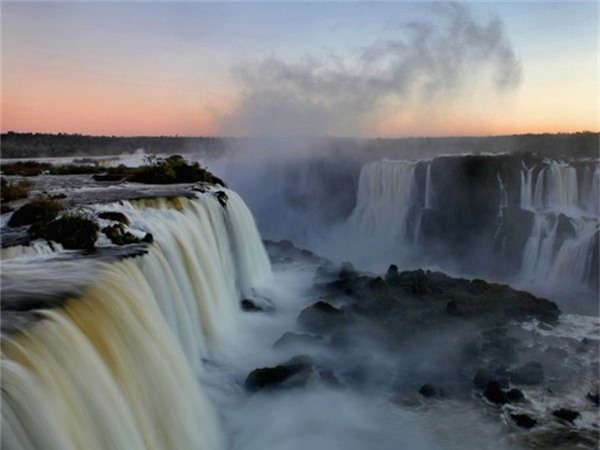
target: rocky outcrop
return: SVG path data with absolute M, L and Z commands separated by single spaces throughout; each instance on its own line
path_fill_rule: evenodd
M 247 377 L 244 384 L 247 390 L 254 392 L 262 390 L 268 390 L 301 387 L 306 385 L 311 375 L 313 368 L 313 361 L 309 356 L 303 355 L 298 355 L 286 362 L 276 366 L 260 368 L 253 370 Z

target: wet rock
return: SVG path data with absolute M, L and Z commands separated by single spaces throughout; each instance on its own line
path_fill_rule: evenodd
M 249 312 L 268 312 L 273 311 L 274 308 L 272 306 L 265 303 L 259 304 L 257 301 L 249 299 L 243 299 L 240 303 L 242 310 Z
M 246 389 L 252 392 L 256 392 L 262 390 L 283 389 L 288 388 L 301 387 L 306 385 L 311 375 L 313 367 L 313 359 L 306 355 L 299 355 L 282 364 L 272 367 L 259 368 L 252 371 L 247 377 L 245 381 L 245 385 Z
M 394 264 L 391 264 L 388 269 L 386 273 L 385 278 L 386 282 L 394 281 L 398 276 L 399 274 L 398 266 Z
M 299 323 L 307 329 L 317 332 L 330 332 L 337 327 L 342 326 L 347 324 L 349 320 L 348 314 L 341 309 L 336 308 L 324 301 L 319 301 L 311 306 L 304 309 L 298 317 Z
M 154 238 L 152 234 L 150 233 L 146 233 L 146 234 L 142 240 L 142 242 L 147 243 L 152 243 L 154 242 Z
M 573 421 L 579 417 L 580 413 L 576 411 L 570 409 L 564 408 L 560 408 L 562 409 L 555 410 L 552 414 L 556 417 L 562 420 L 564 420 L 572 423 Z
M 482 369 L 478 369 L 475 374 L 473 379 L 473 383 L 476 388 L 483 389 L 493 380 L 493 376 L 488 370 Z
M 348 262 L 342 262 L 339 274 L 339 278 L 343 280 L 355 278 L 357 275 L 357 273 L 352 263 Z
M 112 225 L 102 228 L 102 232 L 110 239 L 113 244 L 121 246 L 123 245 L 136 244 L 140 242 L 140 239 L 135 236 L 131 233 L 125 230 L 125 226 L 121 223 L 116 224 Z
M 53 221 L 48 224 L 45 235 L 47 239 L 60 243 L 66 249 L 84 249 L 88 250 L 94 248 L 99 227 L 95 221 L 90 218 L 83 215 L 71 214 L 66 214 L 59 219 Z
M 531 361 L 513 370 L 510 375 L 511 382 L 516 384 L 531 385 L 538 385 L 544 381 L 544 371 L 542 366 L 539 362 Z
M 108 220 L 119 222 L 129 226 L 130 222 L 127 216 L 123 213 L 115 211 L 106 211 L 98 214 L 98 218 Z
M 221 206 L 225 208 L 229 199 L 227 195 L 224 191 L 216 191 L 214 194 Z
M 427 398 L 429 398 L 437 396 L 438 392 L 436 388 L 433 385 L 429 384 L 424 384 L 419 390 L 419 394 Z
M 499 382 L 493 381 L 488 383 L 483 393 L 484 397 L 491 402 L 498 405 L 503 405 L 509 402 L 509 401 L 505 393 L 500 386 Z
M 511 417 L 514 422 L 520 427 L 528 429 L 530 429 L 537 425 L 537 420 L 533 419 L 529 415 L 525 414 L 510 414 Z
M 290 332 L 286 332 L 273 344 L 273 348 L 283 348 L 297 346 L 310 346 L 318 344 L 318 340 L 314 337 L 310 335 Z
M 27 203 L 15 211 L 8 222 L 8 226 L 13 227 L 17 227 L 26 225 L 30 225 L 37 222 L 41 222 L 48 223 L 54 219 L 64 207 L 61 204 L 55 200 L 44 198 L 38 198 Z
M 506 392 L 506 396 L 509 401 L 512 402 L 518 402 L 524 399 L 524 395 L 522 391 L 518 389 L 514 388 L 512 388 Z
M 588 393 L 586 397 L 589 400 L 595 405 L 598 406 L 600 406 L 600 396 L 598 393 L 594 394 L 592 393 Z

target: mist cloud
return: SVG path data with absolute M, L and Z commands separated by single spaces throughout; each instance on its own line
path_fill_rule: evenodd
M 437 4 L 428 20 L 405 23 L 389 30 L 390 38 L 378 40 L 352 52 L 348 59 L 334 54 L 324 58 L 308 55 L 296 61 L 288 61 L 275 57 L 241 63 L 234 68 L 234 75 L 241 88 L 240 102 L 236 110 L 222 121 L 222 126 L 228 133 L 240 135 L 284 136 L 295 135 L 310 136 L 327 134 L 348 135 L 360 135 L 366 120 L 383 111 L 389 113 L 399 109 L 412 111 L 437 102 L 454 102 L 475 85 L 487 82 L 495 92 L 505 92 L 518 86 L 521 79 L 521 65 L 499 19 L 494 17 L 480 24 L 466 6 L 457 4 Z

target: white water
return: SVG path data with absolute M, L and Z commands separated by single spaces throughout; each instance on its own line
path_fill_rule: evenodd
M 225 335 L 235 335 L 239 297 L 256 285 L 269 280 L 270 265 L 252 218 L 246 207 L 235 193 L 226 190 L 229 199 L 227 208 L 223 208 L 211 193 L 199 195 L 198 199 L 154 200 L 98 206 L 97 210 L 119 210 L 129 216 L 131 228 L 153 232 L 155 242 L 147 255 L 109 265 L 100 263 L 96 278 L 78 299 L 70 300 L 63 307 L 42 313 L 44 319 L 20 333 L 3 337 L 2 372 L 2 447 L 14 449 L 196 449 L 217 450 L 225 445 L 217 416 L 202 392 L 196 378 L 204 370 L 200 360 L 220 351 L 218 346 Z M 14 251 L 12 263 L 26 264 L 27 251 Z

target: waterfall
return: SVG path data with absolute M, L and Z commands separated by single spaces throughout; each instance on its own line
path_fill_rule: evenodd
M 433 209 L 434 201 L 434 194 L 432 186 L 431 171 L 433 160 L 427 164 L 426 174 L 425 193 L 425 206 L 424 204 L 425 209 Z
M 527 240 L 523 253 L 523 258 L 521 270 L 521 274 L 525 281 L 530 282 L 546 279 L 550 271 L 552 263 L 552 254 L 556 238 L 556 233 L 558 224 L 558 220 L 553 220 L 549 215 L 537 214 L 534 219 L 531 233 Z
M 62 307 L 40 312 L 41 319 L 21 332 L 2 336 L 2 444 L 4 448 L 19 449 L 45 448 L 52 449 L 219 449 L 225 446 L 217 417 L 195 377 L 202 369 L 201 360 L 217 351 L 223 335 L 235 332 L 235 320 L 241 295 L 268 278 L 271 268 L 251 215 L 235 192 L 224 190 L 228 198 L 226 207 L 222 207 L 210 191 L 194 199 L 146 200 L 93 206 L 96 211 L 116 210 L 127 214 L 132 232 L 151 232 L 155 238 L 147 254 L 113 263 L 98 263 L 94 279 L 77 298 L 68 299 Z M 11 265 L 3 262 L 3 270 Z
M 357 203 L 349 219 L 350 226 L 358 235 L 375 237 L 382 242 L 390 244 L 408 242 L 410 238 L 410 230 L 408 224 L 410 210 L 416 203 L 417 189 L 415 175 L 416 162 L 384 160 L 367 164 L 361 170 L 357 195 Z
M 535 165 L 529 168 L 526 168 L 524 163 L 522 163 L 523 169 L 520 174 L 521 178 L 520 199 L 520 205 L 522 209 L 531 209 L 533 206 L 533 193 L 532 186 L 533 170 L 535 169 Z

